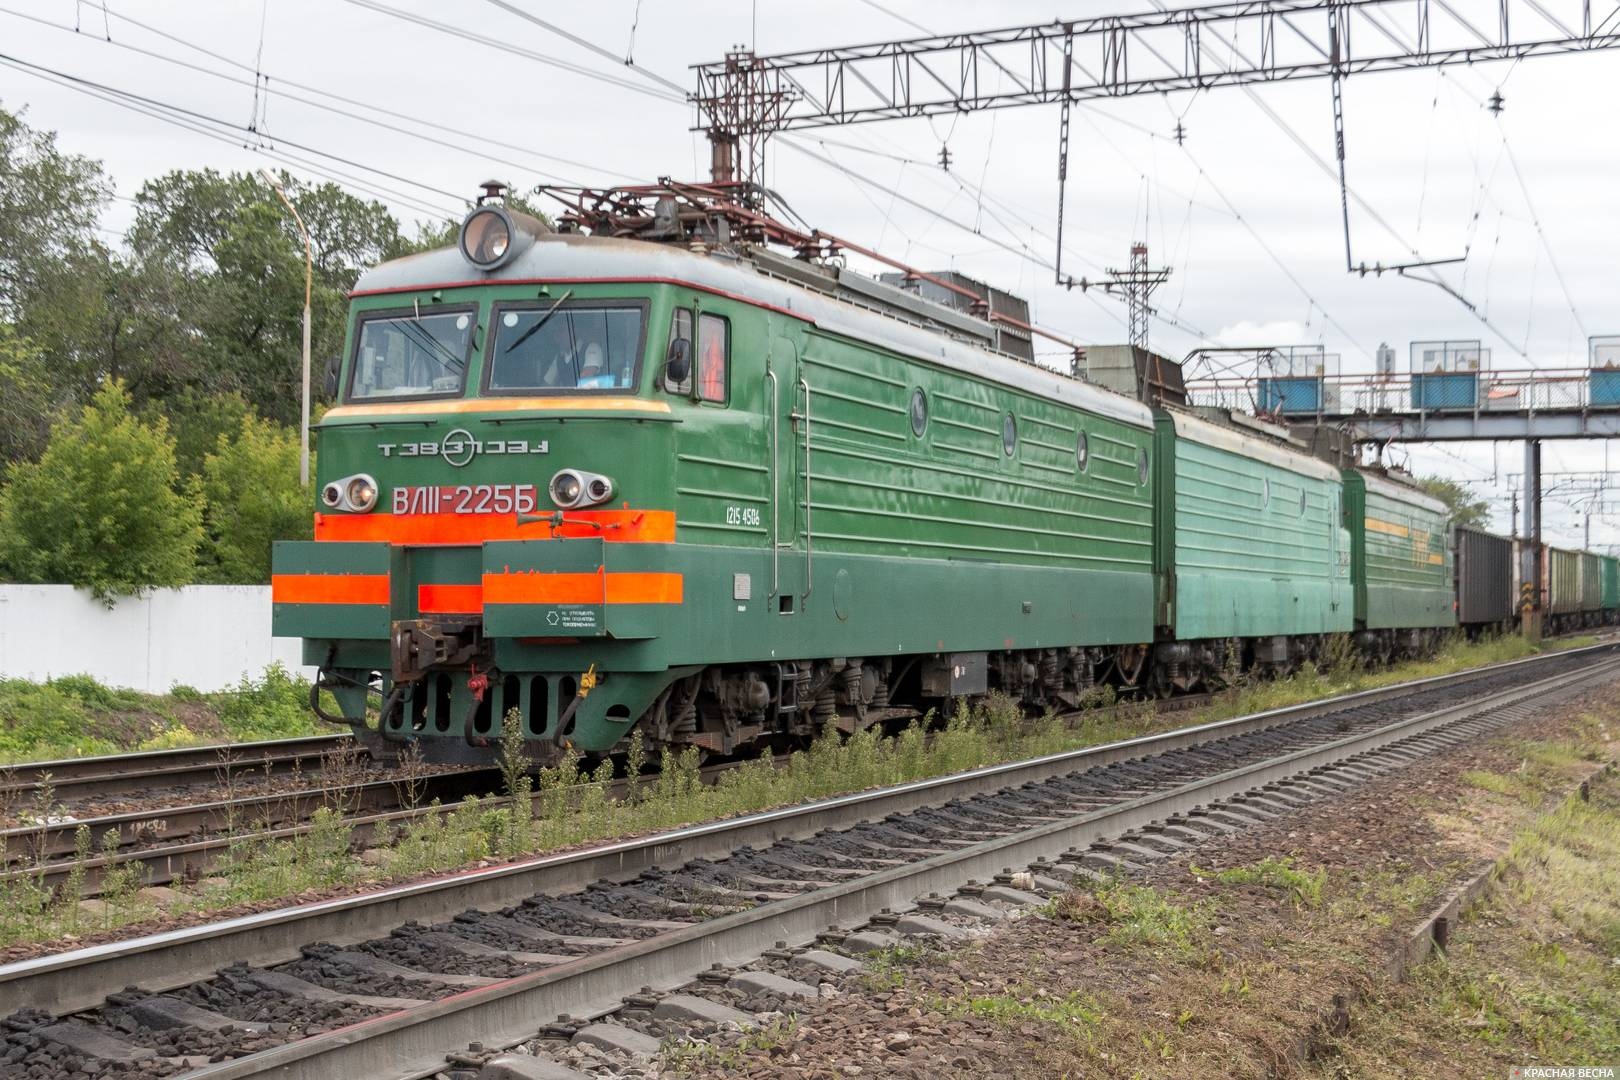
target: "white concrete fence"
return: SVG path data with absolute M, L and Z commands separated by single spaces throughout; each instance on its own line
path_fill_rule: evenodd
M 314 671 L 301 666 L 301 643 L 296 639 L 271 637 L 271 603 L 269 586 L 195 586 L 156 590 L 138 598 L 121 599 L 110 610 L 86 591 L 63 585 L 0 585 L 0 677 L 40 681 L 60 675 L 87 674 L 106 685 L 160 694 L 180 683 L 205 692 L 235 686 L 244 675 L 257 676 L 274 661 L 312 678 Z

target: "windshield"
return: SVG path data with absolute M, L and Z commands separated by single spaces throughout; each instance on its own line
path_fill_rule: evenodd
M 552 303 L 535 306 L 497 308 L 496 331 L 490 362 L 488 389 L 495 391 L 628 388 L 636 385 L 642 348 L 643 311 L 640 306 Z
M 356 359 L 351 377 L 350 400 L 459 394 L 462 388 L 472 334 L 473 314 L 464 311 L 416 316 L 410 314 L 365 318 L 360 326 Z

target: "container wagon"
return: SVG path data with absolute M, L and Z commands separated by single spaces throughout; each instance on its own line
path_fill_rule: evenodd
M 1472 637 L 1509 630 L 1513 624 L 1516 609 L 1514 588 L 1513 541 L 1509 538 L 1471 527 L 1460 526 L 1455 529 L 1455 572 L 1458 624 Z
M 1453 571 L 1447 524 L 1448 507 L 1414 487 L 1373 472 L 1348 468 L 1343 471 L 1345 528 L 1349 529 L 1357 648 L 1380 661 L 1417 655 L 1434 644 L 1443 632 L 1456 626 Z

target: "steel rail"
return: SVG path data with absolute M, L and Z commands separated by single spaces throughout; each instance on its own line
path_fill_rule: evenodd
M 626 880 L 651 867 L 731 854 L 739 847 L 800 838 L 979 793 L 1000 790 L 1096 766 L 1194 746 L 1424 690 L 1461 687 L 1486 676 L 1517 670 L 1529 673 L 1553 660 L 1585 657 L 1596 660 L 1617 650 L 1618 643 L 1548 654 L 1158 734 L 869 791 L 488 868 L 464 871 L 427 881 L 379 889 L 360 895 L 262 913 L 0 965 L 0 1016 L 28 1005 L 61 1014 L 94 1007 L 108 994 L 133 984 L 158 992 L 190 984 L 231 963 L 272 964 L 294 959 L 307 942 L 357 943 L 410 919 L 425 922 L 447 919 L 469 908 L 494 910 L 544 891 L 569 891 L 603 880 Z
M 612 1010 L 641 986 L 669 991 L 714 964 L 733 965 L 752 959 L 776 942 L 804 943 L 831 926 L 855 926 L 884 911 L 910 909 L 921 894 L 953 892 L 968 880 L 989 878 L 1004 867 L 1025 865 L 1291 778 L 1318 772 L 1488 711 L 1525 703 L 1543 695 L 1568 690 L 1620 671 L 1620 659 L 1609 660 L 1449 708 L 1410 717 L 1373 730 L 1234 769 L 1116 805 L 1060 820 L 660 935 L 557 966 L 384 1015 L 252 1055 L 185 1073 L 186 1080 L 242 1080 L 273 1075 L 280 1080 L 329 1080 L 332 1076 L 419 1077 L 442 1069 L 446 1053 L 474 1041 L 503 1047 L 533 1036 L 537 1021 L 564 1012 L 589 1018 Z

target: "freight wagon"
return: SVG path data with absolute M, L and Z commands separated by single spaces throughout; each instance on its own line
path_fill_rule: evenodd
M 1470 527 L 1460 526 L 1455 529 L 1455 573 L 1458 623 L 1473 637 L 1488 632 L 1502 632 L 1512 628 L 1517 615 L 1517 598 L 1514 582 L 1514 545 L 1512 539 Z
M 1613 557 L 1589 552 L 1543 547 L 1542 565 L 1546 629 L 1550 634 L 1614 624 L 1620 620 L 1620 566 Z

